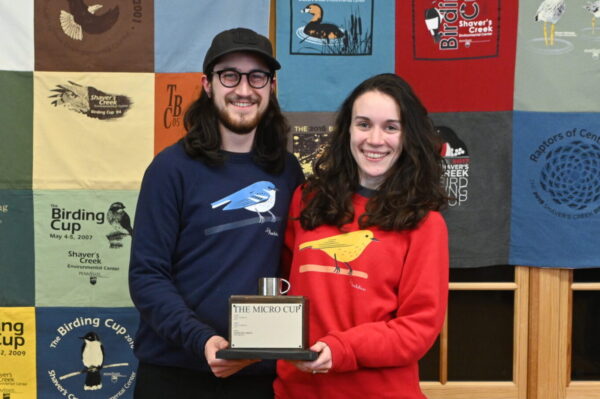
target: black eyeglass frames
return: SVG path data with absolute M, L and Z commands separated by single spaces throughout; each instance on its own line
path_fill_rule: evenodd
M 249 72 L 243 73 L 233 69 L 226 69 L 218 71 L 213 71 L 213 73 L 217 74 L 221 83 L 224 87 L 231 88 L 236 87 L 240 82 L 243 75 L 245 75 L 248 83 L 252 88 L 259 89 L 264 88 L 273 76 L 273 73 L 260 70 L 253 70 Z

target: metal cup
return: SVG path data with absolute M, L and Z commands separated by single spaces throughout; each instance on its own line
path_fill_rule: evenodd
M 264 277 L 258 279 L 258 295 L 267 296 L 275 296 L 282 295 L 288 292 L 290 288 L 290 283 L 286 279 L 273 277 Z M 286 287 L 284 291 L 283 284 L 285 281 Z

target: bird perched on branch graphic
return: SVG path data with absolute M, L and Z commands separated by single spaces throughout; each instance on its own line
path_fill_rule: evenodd
M 248 186 L 236 192 L 211 203 L 213 209 L 226 205 L 223 209 L 224 211 L 240 209 L 244 209 L 258 213 L 259 223 L 264 223 L 264 218 L 261 213 L 268 212 L 271 216 L 274 223 L 277 217 L 269 210 L 275 205 L 277 189 L 273 183 L 266 181 L 259 181 Z
M 104 360 L 104 348 L 97 333 L 93 332 L 88 332 L 85 336 L 81 337 L 84 341 L 81 351 L 82 355 L 82 362 L 85 368 L 81 373 L 86 373 L 86 377 L 84 385 L 84 390 L 98 390 L 102 388 L 102 384 L 100 370 L 102 369 Z
M 123 238 L 127 236 L 132 236 L 133 232 L 129 215 L 125 211 L 125 205 L 121 202 L 115 202 L 110 205 L 106 215 L 107 221 L 112 228 L 112 231 L 108 234 L 106 236 L 109 242 L 110 248 L 123 248 Z
M 131 220 L 129 216 L 125 211 L 125 205 L 121 202 L 113 202 L 110 206 L 107 212 L 107 220 L 110 225 L 117 231 L 125 230 L 129 235 L 133 235 L 133 230 L 131 224 Z
M 353 232 L 341 234 L 303 243 L 298 246 L 300 250 L 310 249 L 321 250 L 334 259 L 335 265 L 335 272 L 339 274 L 340 270 L 338 261 L 345 263 L 348 267 L 350 275 L 353 270 L 349 263 L 359 257 L 369 244 L 375 241 L 379 241 L 370 230 L 360 230 Z
M 61 28 L 66 35 L 75 40 L 83 40 L 83 32 L 94 34 L 100 34 L 106 32 L 115 24 L 119 17 L 119 6 L 112 8 L 102 15 L 97 15 L 96 11 L 103 7 L 101 4 L 95 4 L 88 7 L 83 0 L 68 0 L 69 8 L 69 12 L 61 9 L 60 18 Z

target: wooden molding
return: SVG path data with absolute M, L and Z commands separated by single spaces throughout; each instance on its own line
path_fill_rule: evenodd
M 514 324 L 513 328 L 514 332 L 513 367 L 513 380 L 517 388 L 517 394 L 515 397 L 519 399 L 527 399 L 527 371 L 529 320 L 530 276 L 530 270 L 526 267 L 516 267 L 515 276 L 515 282 L 518 287 L 515 292 L 514 315 Z
M 570 293 L 571 271 L 563 269 L 530 268 L 530 315 L 529 320 L 528 399 L 565 399 L 568 382 L 568 365 L 570 361 L 570 353 L 569 334 L 571 314 Z
M 575 382 L 571 382 L 566 390 L 567 398 L 572 399 L 598 399 L 600 396 L 600 381 L 579 381 Z
M 434 382 L 423 382 L 419 385 L 428 399 L 465 399 L 469 398 L 478 399 L 513 399 L 517 397 L 518 393 L 518 388 L 514 383 L 510 382 L 449 382 L 445 384 Z
M 515 290 L 518 288 L 518 284 L 515 282 L 488 282 L 490 283 L 482 282 L 453 282 L 449 284 L 450 290 L 454 290 L 469 291 L 473 290 L 482 291 L 504 291 Z

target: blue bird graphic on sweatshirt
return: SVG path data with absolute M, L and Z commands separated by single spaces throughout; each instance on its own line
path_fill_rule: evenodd
M 277 189 L 273 183 L 266 181 L 259 181 L 248 186 L 236 192 L 211 203 L 213 209 L 226 205 L 223 209 L 225 211 L 229 210 L 244 209 L 257 213 L 259 218 L 259 223 L 264 223 L 264 218 L 261 213 L 268 212 L 271 216 L 274 223 L 277 217 L 269 210 L 275 205 Z

